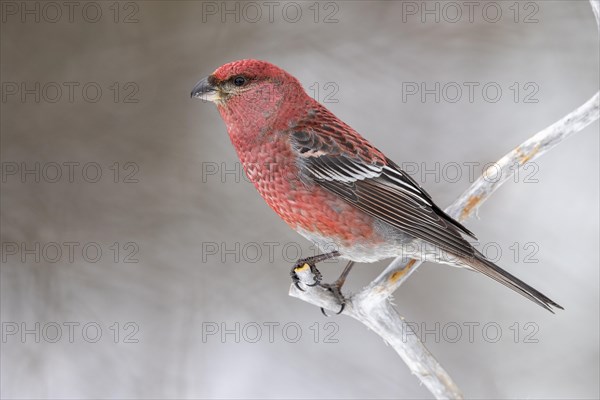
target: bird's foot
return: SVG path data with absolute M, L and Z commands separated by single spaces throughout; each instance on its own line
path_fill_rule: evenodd
M 347 301 L 347 300 L 341 292 L 341 288 L 345 282 L 348 275 L 354 264 L 351 260 L 346 266 L 343 271 L 339 277 L 334 283 L 330 284 L 320 284 L 320 286 L 327 289 L 332 292 L 333 295 L 336 299 L 340 305 L 340 309 L 336 313 L 335 315 L 339 315 L 344 311 Z M 330 317 L 326 312 L 322 306 L 321 311 L 326 317 Z
M 320 284 L 321 278 L 322 280 L 322 275 L 318 269 L 316 268 L 315 264 L 306 262 L 303 260 L 299 260 L 294 266 L 291 271 L 290 274 L 292 281 L 298 290 L 302 291 L 306 291 L 300 287 L 300 279 L 298 273 L 309 269 L 314 277 L 314 282 L 310 284 L 305 283 L 306 286 L 313 287 Z
M 339 304 L 341 308 L 333 315 L 339 315 L 344 311 L 346 304 L 346 299 L 342 293 L 341 289 L 342 283 L 340 285 L 339 280 L 331 284 L 320 284 L 320 286 L 327 289 L 332 292 L 333 295 Z M 324 316 L 328 317 L 331 315 L 328 315 L 323 307 L 321 307 L 321 311 Z
M 310 271 L 314 277 L 314 282 L 311 284 L 305 284 L 306 286 L 313 287 L 319 285 L 322 279 L 322 275 L 316 267 L 316 263 L 324 261 L 328 259 L 335 258 L 339 256 L 339 252 L 333 251 L 334 252 L 327 253 L 306 258 L 298 260 L 294 265 L 291 270 L 290 275 L 293 282 L 297 289 L 304 291 L 306 291 L 299 286 L 300 280 L 297 273 L 310 269 Z

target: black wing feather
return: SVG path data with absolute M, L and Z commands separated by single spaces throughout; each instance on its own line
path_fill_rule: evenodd
M 309 176 L 313 182 L 334 193 L 344 200 L 371 215 L 395 227 L 401 231 L 432 244 L 452 254 L 465 257 L 474 257 L 474 251 L 471 245 L 462 237 L 461 232 L 473 237 L 473 234 L 446 214 L 433 203 L 431 196 L 420 187 L 415 181 L 389 160 L 387 165 L 378 163 L 368 164 L 356 159 L 352 159 L 342 154 L 332 156 L 320 153 L 318 148 L 313 148 L 310 153 L 315 155 L 301 157 L 303 174 Z M 315 141 L 311 140 L 314 147 Z

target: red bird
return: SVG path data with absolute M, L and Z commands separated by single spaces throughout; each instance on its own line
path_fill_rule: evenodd
M 562 307 L 535 289 L 495 265 L 474 248 L 462 235 L 475 238 L 470 231 L 449 216 L 434 203 L 430 195 L 392 161 L 349 126 L 306 93 L 297 79 L 283 70 L 267 62 L 254 60 L 241 60 L 223 65 L 193 88 L 191 96 L 215 103 L 225 123 L 231 140 L 248 176 L 269 206 L 290 226 L 323 250 L 333 250 L 325 254 L 299 261 L 295 267 L 308 263 L 319 283 L 320 277 L 313 264 L 328 258 L 338 257 L 355 262 L 373 262 L 383 259 L 400 256 L 464 267 L 481 272 L 549 310 Z

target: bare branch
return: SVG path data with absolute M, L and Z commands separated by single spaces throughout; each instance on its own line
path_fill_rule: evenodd
M 398 313 L 388 301 L 381 301 L 362 290 L 362 292 L 349 298 L 344 311 L 345 315 L 351 316 L 365 325 L 385 340 L 400 356 L 410 369 L 430 391 L 437 399 L 463 399 L 462 393 L 445 370 L 441 366 L 420 340 L 409 325 Z M 292 284 L 289 295 L 335 312 L 340 308 L 338 302 L 329 290 L 318 286 L 312 287 L 306 291 L 300 291 Z M 298 274 L 301 282 L 308 283 L 313 282 L 313 275 L 306 270 Z

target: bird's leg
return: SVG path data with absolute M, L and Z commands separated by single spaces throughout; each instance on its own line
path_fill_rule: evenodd
M 334 283 L 330 284 L 321 284 L 319 285 L 331 291 L 340 304 L 340 310 L 335 314 L 337 315 L 341 314 L 345 308 L 346 303 L 346 299 L 341 292 L 341 288 L 345 282 L 348 275 L 354 264 L 354 261 L 349 261 L 348 263 L 339 277 Z M 329 316 L 321 306 L 321 311 L 325 316 Z
M 336 251 L 332 252 L 318 255 L 298 260 L 294 265 L 290 273 L 292 280 L 294 284 L 299 290 L 304 291 L 299 285 L 300 279 L 296 273 L 304 270 L 308 268 L 313 273 L 315 281 L 311 284 L 305 284 L 311 287 L 319 284 L 322 278 L 322 274 L 318 270 L 315 265 L 319 262 L 338 257 L 340 253 Z

